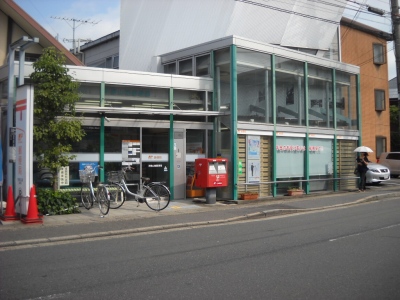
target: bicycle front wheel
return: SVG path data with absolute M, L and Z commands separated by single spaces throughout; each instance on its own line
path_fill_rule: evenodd
M 103 215 L 107 215 L 109 211 L 109 207 L 108 192 L 107 188 L 104 186 L 102 185 L 98 187 L 97 192 L 97 199 L 100 211 Z
M 90 189 L 90 188 L 88 185 L 84 184 L 81 188 L 81 201 L 83 205 L 86 209 L 90 209 L 93 205 L 93 200 L 92 195 Z
M 124 203 L 126 199 L 126 195 L 123 188 L 118 184 L 112 184 L 108 186 L 109 196 L 109 204 L 111 209 L 116 209 L 122 206 Z
M 146 188 L 143 195 L 146 199 L 146 203 L 149 208 L 156 211 L 160 211 L 164 209 L 169 205 L 170 199 L 170 193 L 169 191 L 164 185 L 155 183 L 145 187 Z

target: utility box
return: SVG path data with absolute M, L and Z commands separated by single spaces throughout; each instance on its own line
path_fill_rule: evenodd
M 195 160 L 195 172 L 196 176 L 195 185 L 196 187 L 205 188 L 211 188 L 224 187 L 228 186 L 228 176 L 227 167 L 228 161 L 224 158 L 199 158 Z

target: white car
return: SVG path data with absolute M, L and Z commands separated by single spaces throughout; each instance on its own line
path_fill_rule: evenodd
M 400 175 L 400 152 L 382 152 L 380 156 L 378 162 L 383 165 L 388 167 L 389 168 L 391 173 L 391 177 L 396 178 Z
M 368 166 L 369 169 L 366 174 L 366 183 L 373 184 L 378 184 L 382 181 L 385 181 L 390 180 L 390 170 L 386 166 L 375 163 L 369 163 Z

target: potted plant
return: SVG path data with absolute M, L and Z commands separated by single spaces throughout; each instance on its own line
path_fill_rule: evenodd
M 291 196 L 295 196 L 302 195 L 304 194 L 304 190 L 300 188 L 296 187 L 290 187 L 287 191 L 288 195 Z
M 258 199 L 258 194 L 257 192 L 253 192 L 247 191 L 241 194 L 240 195 L 240 199 L 243 200 L 253 200 Z

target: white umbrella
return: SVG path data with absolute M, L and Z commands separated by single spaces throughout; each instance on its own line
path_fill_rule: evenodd
M 356 150 L 355 148 L 353 152 L 372 152 L 374 151 L 370 148 L 366 146 L 359 146 L 361 147 L 357 147 Z

